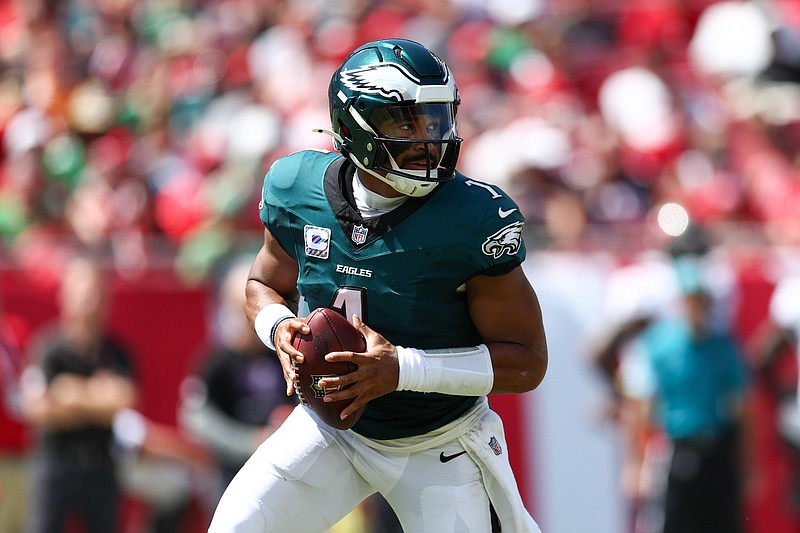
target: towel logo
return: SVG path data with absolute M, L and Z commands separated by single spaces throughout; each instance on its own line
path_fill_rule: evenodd
M 502 447 L 498 441 L 494 436 L 492 436 L 488 444 L 491 449 L 496 456 L 498 456 L 502 454 Z

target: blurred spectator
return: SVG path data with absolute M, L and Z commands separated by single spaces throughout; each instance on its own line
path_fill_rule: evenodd
M 26 513 L 28 485 L 28 429 L 25 423 L 21 408 L 20 387 L 20 377 L 25 365 L 25 347 L 28 335 L 28 327 L 22 318 L 3 310 L 2 294 L 0 294 L 0 395 L 0 459 L 0 531 L 11 533 L 22 533 Z
M 777 404 L 777 426 L 782 442 L 786 445 L 791 466 L 790 483 L 787 502 L 795 515 L 800 516 L 800 412 L 798 391 L 800 387 L 800 374 L 798 374 L 798 359 L 800 352 L 800 274 L 789 274 L 779 280 L 771 297 L 768 315 L 755 339 L 753 348 L 758 364 L 759 373 Z
M 663 514 L 665 480 L 669 452 L 661 424 L 652 419 L 645 428 L 637 419 L 631 418 L 620 369 L 623 361 L 634 358 L 644 332 L 658 323 L 686 319 L 684 274 L 688 267 L 697 278 L 694 282 L 703 286 L 708 296 L 707 322 L 703 326 L 710 331 L 726 335 L 732 326 L 738 298 L 735 278 L 726 259 L 713 241 L 707 230 L 696 224 L 689 224 L 682 233 L 665 242 L 660 250 L 653 250 L 612 272 L 607 283 L 603 319 L 593 334 L 593 365 L 607 385 L 608 396 L 607 416 L 617 424 L 623 438 L 623 456 L 637 459 L 636 463 L 625 462 L 622 466 L 622 488 L 631 505 L 631 531 L 635 533 L 659 533 Z M 634 428 L 638 435 L 635 444 L 627 438 Z
M 234 261 L 220 279 L 213 313 L 213 340 L 201 362 L 202 367 L 197 374 L 188 378 L 182 387 L 182 401 L 179 411 L 179 424 L 211 450 L 218 463 L 218 473 L 212 509 L 231 480 L 252 453 L 283 421 L 297 402 L 294 397 L 288 397 L 281 367 L 276 356 L 268 350 L 248 326 L 244 313 L 245 287 L 250 265 L 250 261 Z
M 213 466 L 213 459 L 207 448 L 186 437 L 175 427 L 157 423 L 147 418 L 139 412 L 132 409 L 123 409 L 116 414 L 113 421 L 114 445 L 114 457 L 117 462 L 121 487 L 126 496 L 132 497 L 147 505 L 147 526 L 139 531 L 143 533 L 178 533 L 186 526 L 192 505 L 207 495 L 209 474 Z
M 89 259 L 80 256 L 69 263 L 64 272 L 59 295 L 60 316 L 53 328 L 40 333 L 34 343 L 31 362 L 22 379 L 22 405 L 27 419 L 37 430 L 37 441 L 32 467 L 31 485 L 34 489 L 29 515 L 31 533 L 59 533 L 75 518 L 83 522 L 88 533 L 105 533 L 116 530 L 119 489 L 111 449 L 113 443 L 112 420 L 119 410 L 132 407 L 137 400 L 137 389 L 133 379 L 132 356 L 127 348 L 108 334 L 106 327 L 107 290 L 103 270 Z
M 711 326 L 711 297 L 700 283 L 694 265 L 687 265 L 680 279 L 685 315 L 656 321 L 643 330 L 637 342 L 637 351 L 629 354 L 621 364 L 622 386 L 628 420 L 628 467 L 635 472 L 642 467 L 643 445 L 653 417 L 667 435 L 671 447 L 664 505 L 663 533 L 732 533 L 744 531 L 743 487 L 749 473 L 750 459 L 748 446 L 750 425 L 747 403 L 748 380 L 747 372 L 737 339 L 728 332 L 714 330 Z
M 785 375 L 781 375 L 783 356 L 798 355 L 800 336 L 800 275 L 788 275 L 778 281 L 770 300 L 769 313 L 757 338 L 757 345 L 759 368 L 774 397 L 786 405 L 786 409 L 797 410 L 797 401 L 800 384 L 797 380 L 789 382 Z
M 708 328 L 724 333 L 732 328 L 739 298 L 735 275 L 728 259 L 705 227 L 690 223 L 681 234 L 666 241 L 660 250 L 650 250 L 613 271 L 607 282 L 602 323 L 597 325 L 594 334 L 594 363 L 604 379 L 609 383 L 611 392 L 618 397 L 620 393 L 618 375 L 620 362 L 630 344 L 641 332 L 655 321 L 683 316 L 685 312 L 681 275 L 681 269 L 689 265 L 697 269 L 698 283 L 702 283 L 710 298 L 709 321 Z

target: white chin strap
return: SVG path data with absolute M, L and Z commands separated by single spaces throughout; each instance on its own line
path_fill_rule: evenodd
M 426 195 L 434 190 L 438 183 L 429 181 L 417 180 L 413 179 L 390 172 L 383 176 L 373 170 L 366 168 L 350 153 L 351 160 L 355 163 L 357 167 L 386 183 L 400 193 L 410 197 L 421 197 Z M 424 177 L 428 173 L 420 170 L 404 170 L 404 172 L 417 175 Z M 435 178 L 439 169 L 435 169 L 431 172 L 431 176 Z M 399 169 L 392 159 L 392 167 Z

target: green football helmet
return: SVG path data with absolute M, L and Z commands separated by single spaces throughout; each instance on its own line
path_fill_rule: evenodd
M 335 148 L 348 157 L 360 168 L 387 183 L 400 193 L 410 196 L 423 196 L 431 192 L 437 184 L 453 177 L 462 139 L 457 136 L 456 115 L 460 99 L 456 85 L 449 69 L 442 60 L 421 44 L 404 39 L 385 39 L 364 44 L 351 53 L 334 73 L 329 86 L 329 100 L 333 132 L 321 130 L 333 136 Z

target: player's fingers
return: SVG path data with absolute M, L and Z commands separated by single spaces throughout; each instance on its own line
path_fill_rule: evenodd
M 335 390 L 335 386 L 327 385 L 328 390 L 324 396 L 323 401 L 327 403 L 340 401 L 355 398 L 359 396 L 357 389 L 354 387 L 350 387 L 346 389 L 339 390 Z
M 368 341 L 373 337 L 377 335 L 377 333 L 364 323 L 358 315 L 354 314 L 353 317 L 353 324 L 355 328 L 361 332 Z
M 352 351 L 340 351 L 338 352 L 331 352 L 325 355 L 325 360 L 329 362 L 340 362 L 344 361 L 359 364 L 359 361 L 362 362 L 366 359 L 364 356 Z
M 288 357 L 290 361 L 293 361 L 298 364 L 304 362 L 304 355 L 292 346 L 291 339 L 287 340 L 281 339 L 278 349 L 282 352 Z
M 353 412 L 354 413 L 364 405 L 366 405 L 367 401 L 361 401 L 358 399 L 355 400 L 340 412 L 340 418 L 343 420 L 350 416 Z
M 350 373 L 337 376 L 331 376 L 325 377 L 319 380 L 318 385 L 324 389 L 338 388 L 358 382 L 358 378 L 354 375 L 355 371 Z
M 297 377 L 297 365 L 292 358 L 279 347 L 277 354 L 283 371 L 284 379 L 287 385 L 286 394 L 289 396 L 293 395 L 295 389 L 294 384 Z
M 345 412 L 341 419 L 346 418 L 349 414 L 354 412 L 360 407 L 367 404 L 371 398 L 365 398 L 360 388 L 357 384 L 338 391 L 335 387 L 329 387 L 323 399 L 325 403 L 339 402 L 351 400 L 353 401 L 344 408 Z
M 278 325 L 278 332 L 276 336 L 278 349 L 288 355 L 290 358 L 298 363 L 301 363 L 305 360 L 303 354 L 295 349 L 292 344 L 294 337 L 298 335 L 305 335 L 310 333 L 310 328 L 304 321 L 298 318 L 286 320 Z
M 283 375 L 284 373 L 284 378 L 287 386 L 286 391 L 286 396 L 291 396 L 294 392 L 294 374 L 284 369 Z
M 310 328 L 304 320 L 300 318 L 293 318 L 285 321 L 285 322 L 289 330 L 292 334 L 300 333 L 304 335 L 310 333 Z M 281 325 L 279 323 L 279 328 Z

